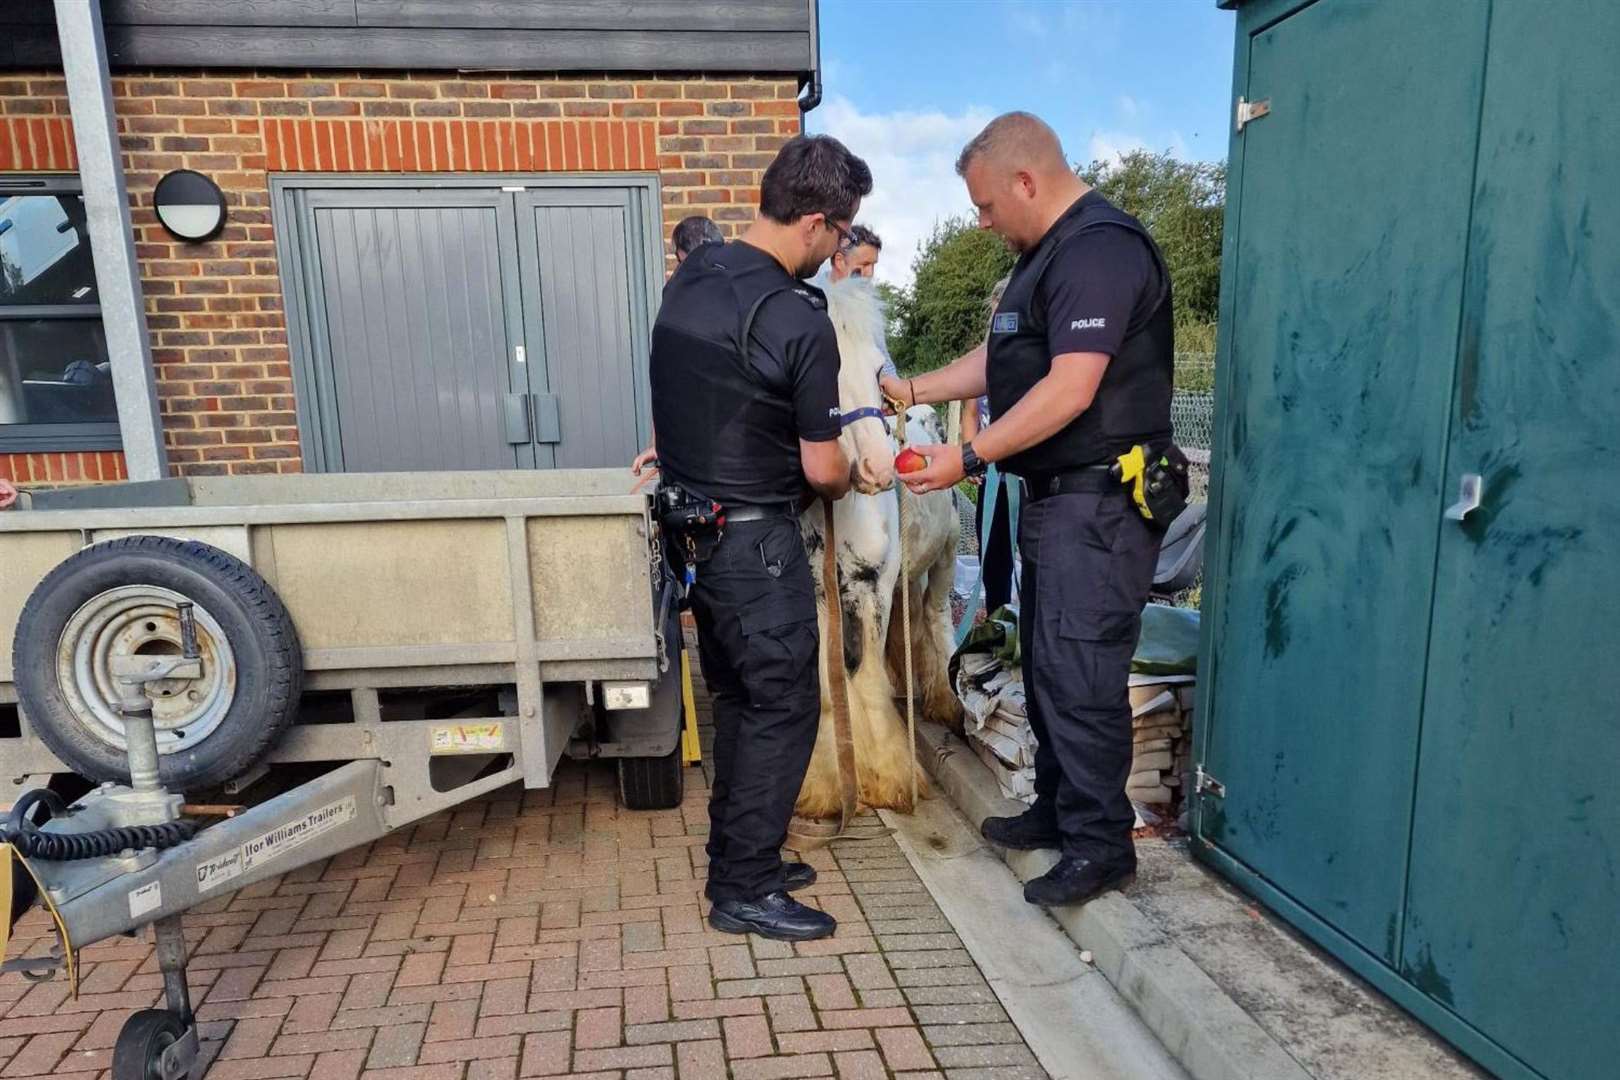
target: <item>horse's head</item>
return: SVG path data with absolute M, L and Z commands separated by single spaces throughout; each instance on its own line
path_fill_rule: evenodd
M 885 333 L 885 319 L 881 302 L 871 280 L 853 276 L 827 287 L 828 313 L 836 332 L 840 355 L 840 408 L 847 420 L 840 438 L 845 451 L 856 464 L 855 488 L 864 494 L 874 494 L 891 486 L 894 477 L 893 456 L 886 423 L 879 414 L 882 399 L 877 383 L 885 355 L 880 345 Z

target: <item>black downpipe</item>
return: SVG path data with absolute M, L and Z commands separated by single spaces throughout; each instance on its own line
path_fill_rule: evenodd
M 804 115 L 821 105 L 823 94 L 819 37 L 819 0 L 807 0 L 810 10 L 810 42 L 811 68 L 801 90 L 803 94 L 798 100 L 801 115 L 801 129 Z

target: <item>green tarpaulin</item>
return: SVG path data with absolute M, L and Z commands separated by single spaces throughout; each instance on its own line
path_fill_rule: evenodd
M 1200 623 L 1198 610 L 1151 603 L 1144 609 L 1141 634 L 1132 662 L 1131 673 L 1154 675 L 1196 675 Z M 972 630 L 953 656 L 951 674 L 954 683 L 957 658 L 967 653 L 984 652 L 993 654 L 1005 665 L 1017 666 L 1020 658 L 1016 612 L 1003 606 Z

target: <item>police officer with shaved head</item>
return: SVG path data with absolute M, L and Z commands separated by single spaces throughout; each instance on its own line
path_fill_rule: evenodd
M 787 142 L 763 176 L 758 216 L 738 242 L 696 246 L 669 279 L 653 333 L 650 374 L 661 483 L 656 499 L 668 560 L 688 583 L 703 673 L 713 695 L 715 772 L 710 802 L 709 871 L 710 924 L 717 930 L 805 941 L 834 933 L 834 917 L 793 900 L 788 892 L 812 884 L 816 873 L 804 863 L 783 863 L 780 852 L 814 746 L 820 716 L 819 641 L 814 585 L 796 516 L 810 493 L 837 500 L 851 487 L 851 464 L 840 447 L 839 354 L 823 293 L 805 282 L 849 237 L 853 219 L 873 184 L 868 166 L 830 136 L 799 136 Z
M 1134 812 L 1125 790 L 1133 750 L 1127 679 L 1166 518 L 1185 495 L 1184 471 L 1175 478 L 1170 418 L 1173 366 L 1171 284 L 1163 258 L 1141 224 L 1076 177 L 1053 130 L 1032 114 L 1016 112 L 998 117 L 965 147 L 957 163 L 983 227 L 1001 235 L 1019 256 L 993 318 L 987 345 L 946 367 L 911 380 L 886 378 L 885 391 L 904 402 L 940 402 L 988 394 L 992 421 L 962 446 L 919 446 L 930 466 L 903 479 L 915 492 L 945 488 L 993 463 L 1024 480 L 1027 494 L 1018 536 L 1022 559 L 1020 635 L 1028 712 L 1038 743 L 1035 803 L 1021 816 L 986 819 L 980 828 L 987 839 L 1006 848 L 1061 850 L 1061 861 L 1025 887 L 1026 900 L 1045 905 L 1081 902 L 1126 880 L 1135 871 Z

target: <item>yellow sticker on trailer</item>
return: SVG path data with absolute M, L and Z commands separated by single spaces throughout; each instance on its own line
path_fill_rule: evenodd
M 490 752 L 497 752 L 504 748 L 504 724 L 500 722 L 480 722 L 440 725 L 430 728 L 430 753 L 435 754 L 456 754 Z
M 19 869 L 31 879 L 37 891 L 36 903 L 46 909 L 59 936 L 59 948 L 71 995 L 76 1000 L 78 996 L 78 973 L 77 956 L 62 916 L 44 883 L 13 845 L 0 842 L 0 959 L 3 959 L 10 942 L 11 918 L 14 895 L 14 867 Z

